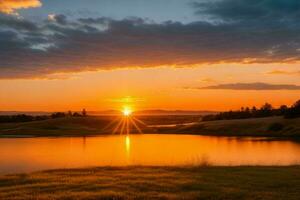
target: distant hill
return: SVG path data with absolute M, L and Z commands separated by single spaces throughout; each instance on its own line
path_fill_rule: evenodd
M 165 110 L 157 109 L 155 110 L 147 110 L 135 111 L 134 114 L 137 115 L 202 115 L 215 114 L 220 112 L 214 111 L 198 111 L 180 110 Z M 91 115 L 116 115 L 120 114 L 120 111 L 114 110 L 110 110 L 106 111 L 93 111 L 87 112 Z
M 135 115 L 205 115 L 216 114 L 220 112 L 214 111 L 204 111 L 206 110 L 200 111 L 178 110 L 166 110 L 157 109 L 153 110 L 143 110 L 134 112 Z M 35 116 L 42 115 L 50 115 L 55 112 L 34 111 L 0 111 L 0 115 L 16 115 L 23 114 Z M 96 116 L 101 115 L 105 116 L 106 115 L 119 115 L 120 113 L 120 111 L 116 110 L 106 110 L 104 111 L 87 111 L 88 113 L 88 115 L 94 115 Z M 82 111 L 71 111 L 80 113 Z
M 36 111 L 0 111 L 0 115 L 17 115 L 22 114 L 34 116 L 45 115 L 49 115 L 53 112 Z

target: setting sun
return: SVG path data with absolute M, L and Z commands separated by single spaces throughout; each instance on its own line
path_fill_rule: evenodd
M 128 107 L 124 107 L 122 111 L 123 115 L 126 116 L 130 116 L 132 113 L 132 109 Z
M 300 0 L 88 0 L 0 0 L 0 200 L 21 199 L 26 200 L 42 198 L 46 200 L 69 199 L 167 199 L 244 199 L 293 200 L 300 196 Z

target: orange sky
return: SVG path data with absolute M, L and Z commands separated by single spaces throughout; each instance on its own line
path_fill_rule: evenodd
M 242 106 L 259 106 L 266 102 L 270 102 L 276 106 L 283 104 L 291 104 L 300 98 L 300 90 L 294 90 L 221 90 L 205 89 L 201 90 L 193 89 L 187 89 L 184 87 L 200 87 L 225 83 L 242 82 L 259 82 L 295 84 L 300 84 L 299 74 L 273 74 L 269 72 L 283 70 L 292 72 L 298 69 L 296 64 L 267 64 L 263 65 L 259 64 L 246 65 L 236 64 L 225 64 L 221 65 L 208 65 L 191 68 L 178 68 L 164 67 L 144 69 L 134 69 L 112 70 L 71 74 L 60 74 L 54 79 L 0 80 L 0 110 L 41 111 L 55 111 L 78 110 L 84 108 L 91 110 L 121 109 L 124 104 L 131 104 L 135 110 L 144 109 L 159 109 L 208 110 L 221 110 L 236 109 Z M 129 103 L 121 99 L 130 96 Z
M 297 1 L 288 1 L 284 0 L 256 2 L 233 0 L 206 1 L 174 0 L 132 0 L 128 1 L 122 0 L 92 0 L 88 1 L 78 0 L 0 0 L 0 111 L 61 111 L 86 109 L 96 111 L 112 109 L 121 109 L 125 104 L 129 104 L 136 110 L 146 109 L 191 110 L 220 110 L 238 109 L 243 106 L 260 106 L 266 102 L 279 106 L 283 104 L 291 105 L 300 98 L 300 37 L 299 6 Z M 234 12 L 240 9 L 244 12 Z

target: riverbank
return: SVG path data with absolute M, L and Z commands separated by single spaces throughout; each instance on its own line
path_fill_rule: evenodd
M 196 123 L 189 126 L 179 126 L 173 133 L 190 134 L 210 135 L 219 136 L 236 136 L 240 137 L 244 136 L 265 137 L 275 137 L 300 138 L 300 118 L 290 119 L 286 119 L 282 117 L 269 117 L 265 118 L 254 118 L 248 119 L 226 120 L 208 121 Z M 158 132 L 168 132 L 171 130 L 164 130 L 162 129 Z
M 58 170 L 32 173 L 28 174 L 17 174 L 0 176 L 0 199 L 14 200 L 41 199 L 45 200 L 68 199 L 84 200 L 89 199 L 178 199 L 262 199 L 266 200 L 277 199 L 293 200 L 299 199 L 300 193 L 300 166 L 292 166 L 290 167 L 106 167 L 98 168 Z
M 281 117 L 256 118 L 252 119 L 227 120 L 199 122 L 200 118 L 199 116 L 144 116 L 140 118 L 145 124 L 139 124 L 140 130 L 144 133 L 181 134 L 211 135 L 218 136 L 245 136 L 268 137 L 277 137 L 300 138 L 300 118 L 292 119 L 285 119 Z M 118 121 L 115 117 L 101 117 L 94 116 L 90 117 L 70 117 L 22 123 L 14 123 L 0 124 L 0 137 L 67 137 L 76 137 L 112 134 L 114 129 L 117 125 Z M 130 127 L 130 133 L 140 133 L 132 124 Z M 174 124 L 169 127 L 168 124 Z M 184 125 L 175 125 L 177 124 L 186 124 Z M 162 126 L 154 126 L 156 125 L 164 125 Z M 115 134 L 119 134 L 117 131 Z

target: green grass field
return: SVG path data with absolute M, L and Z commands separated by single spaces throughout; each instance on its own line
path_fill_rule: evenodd
M 300 167 L 294 166 L 290 167 L 110 167 L 83 169 L 57 170 L 25 174 L 10 175 L 0 176 L 0 199 L 15 200 L 39 199 L 40 200 L 54 200 L 58 199 L 62 200 L 71 199 L 79 200 L 100 199 L 217 199 L 250 199 L 248 200 L 259 199 L 269 200 L 277 199 L 288 200 L 293 199 L 298 200 L 300 196 Z
M 213 121 L 203 122 L 199 122 L 200 117 L 194 116 L 144 116 L 140 118 L 148 125 L 185 123 L 196 122 L 196 124 L 185 126 L 180 125 L 175 127 L 163 127 L 151 128 L 141 125 L 140 127 L 144 133 L 161 133 L 210 135 L 231 136 L 259 136 L 282 137 L 300 137 L 300 118 L 294 119 L 285 119 L 281 117 L 258 118 L 254 119 L 228 120 Z M 76 118 L 72 117 L 53 119 L 42 121 L 38 121 L 22 123 L 12 123 L 0 124 L 0 137 L 41 137 L 45 136 L 49 137 L 70 136 L 89 136 L 96 135 L 111 134 L 114 126 L 104 130 L 104 128 L 115 118 L 111 117 L 99 117 L 93 116 L 95 117 Z M 137 133 L 137 130 L 131 128 L 131 133 Z

